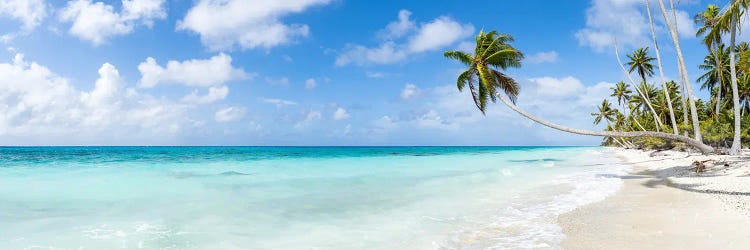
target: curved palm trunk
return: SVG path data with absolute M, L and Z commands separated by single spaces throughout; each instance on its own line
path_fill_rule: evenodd
M 635 132 L 624 132 L 602 131 L 585 130 L 566 127 L 546 121 L 528 113 L 516 106 L 511 102 L 502 94 L 498 94 L 497 96 L 506 106 L 527 118 L 542 125 L 555 129 L 575 134 L 595 136 L 614 137 L 653 137 L 683 142 L 700 150 L 702 153 L 707 154 L 714 152 L 713 148 L 704 144 L 701 142 L 691 138 L 683 136 L 668 133 L 647 131 Z
M 682 68 L 678 62 L 679 83 L 680 81 L 681 89 L 680 100 L 681 100 L 683 124 L 686 128 L 689 127 L 688 116 L 689 109 L 686 103 L 685 92 L 686 94 L 686 84 L 684 80 Z M 676 13 L 674 7 L 674 1 L 670 0 L 670 6 L 673 16 L 673 21 L 676 25 Z M 685 130 L 684 133 L 685 136 L 689 136 L 688 130 Z
M 676 25 L 676 21 L 675 23 L 670 22 L 666 9 L 663 4 L 663 0 L 658 0 L 662 14 L 669 31 L 674 44 L 678 59 L 678 63 L 680 68 L 682 72 L 682 76 L 687 92 L 688 97 L 688 101 L 690 105 L 690 109 L 691 117 L 694 133 L 694 137 L 697 141 L 702 143 L 702 138 L 700 130 L 700 124 L 699 122 L 692 89 L 688 75 L 687 67 L 686 67 L 680 46 L 679 39 L 675 25 Z
M 741 137 L 740 130 L 741 122 L 740 118 L 739 101 L 738 93 L 736 67 L 735 56 L 735 43 L 737 27 L 737 23 L 738 21 L 736 17 L 733 17 L 731 23 L 730 51 L 730 67 L 732 95 L 733 102 L 734 124 L 734 135 L 732 145 L 729 152 L 730 155 L 734 155 L 738 154 L 741 146 Z
M 671 99 L 664 75 L 663 70 L 658 43 L 656 38 L 655 31 L 651 14 L 650 9 L 649 1 L 646 0 L 646 7 L 650 25 L 656 55 L 662 86 L 668 106 L 670 118 L 672 129 L 674 134 L 679 134 L 673 108 Z
M 655 110 L 651 104 L 650 99 L 639 90 L 638 85 L 636 85 L 632 78 L 623 65 L 619 57 L 619 51 L 617 47 L 617 43 L 615 41 L 615 52 L 617 59 L 618 63 L 622 70 L 629 80 L 638 94 L 643 98 L 646 104 L 653 116 L 654 121 L 655 121 L 657 133 L 659 131 L 662 124 Z

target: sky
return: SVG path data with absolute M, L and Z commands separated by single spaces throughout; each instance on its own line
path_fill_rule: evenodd
M 598 145 L 600 138 L 567 134 L 535 124 L 499 103 L 490 105 L 485 116 L 476 109 L 468 93 L 457 91 L 455 80 L 463 65 L 443 58 L 443 50 L 473 50 L 474 35 L 481 30 L 495 30 L 515 36 L 514 46 L 526 54 L 521 68 L 506 71 L 522 85 L 518 106 L 540 117 L 564 125 L 588 129 L 602 129 L 602 125 L 594 126 L 591 114 L 602 100 L 609 97 L 612 84 L 627 79 L 617 64 L 613 46 L 616 39 L 622 56 L 638 47 L 653 46 L 644 0 L 510 1 L 474 0 L 456 1 L 438 0 L 390 1 L 318 0 L 0 0 L 0 145 L 454 145 Z M 701 73 L 697 67 L 706 51 L 694 34 L 696 28 L 691 18 L 708 4 L 725 5 L 727 1 L 680 1 L 676 8 L 681 45 L 697 97 L 706 97 L 694 80 Z M 677 79 L 676 55 L 656 0 L 650 2 L 666 78 Z

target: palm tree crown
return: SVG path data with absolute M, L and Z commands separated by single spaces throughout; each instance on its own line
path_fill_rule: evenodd
M 699 37 L 705 34 L 707 35 L 702 41 L 706 46 L 710 47 L 714 44 L 721 44 L 721 36 L 715 37 L 719 33 L 709 32 L 716 27 L 717 22 L 720 15 L 720 9 L 717 5 L 709 4 L 705 10 L 695 15 L 694 20 L 695 24 L 701 25 L 696 32 L 696 37 Z
M 632 93 L 632 91 L 630 90 L 628 85 L 622 81 L 619 81 L 614 87 L 610 87 L 610 89 L 614 92 L 609 96 L 617 98 L 618 105 L 621 105 L 628 102 Z
M 457 88 L 461 91 L 468 85 L 476 106 L 484 114 L 488 99 L 495 103 L 497 90 L 502 90 L 514 103 L 520 91 L 520 86 L 514 79 L 499 71 L 520 67 L 523 56 L 521 52 L 509 44 L 514 40 L 510 34 L 500 34 L 495 31 L 488 32 L 480 31 L 475 38 L 476 44 L 474 55 L 461 51 L 445 51 L 444 56 L 462 63 L 469 67 L 459 75 L 457 81 Z
M 713 90 L 719 83 L 726 84 L 730 82 L 730 64 L 729 49 L 724 46 L 724 44 L 719 44 L 712 54 L 710 53 L 706 55 L 702 64 L 698 66 L 701 69 L 706 71 L 697 80 L 701 85 L 701 89 L 706 89 Z M 727 88 L 724 86 L 720 86 L 718 87 Z
M 599 124 L 603 119 L 607 121 L 607 123 L 614 121 L 616 117 L 616 109 L 612 109 L 610 104 L 608 100 L 604 99 L 600 105 L 598 107 L 598 112 L 590 114 L 595 117 L 594 122 L 595 125 Z
M 647 77 L 653 76 L 654 72 L 653 69 L 653 65 L 652 61 L 656 59 L 648 55 L 648 47 L 643 48 L 639 48 L 626 56 L 631 60 L 625 64 L 629 66 L 629 72 L 637 71 L 638 74 L 642 79 L 645 83 Z

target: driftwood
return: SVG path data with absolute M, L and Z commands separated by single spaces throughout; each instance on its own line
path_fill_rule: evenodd
M 706 160 L 702 161 L 694 161 L 692 165 L 696 167 L 694 169 L 696 173 L 696 174 L 700 174 L 700 173 L 705 171 L 707 166 L 706 167 L 706 163 L 714 160 Z

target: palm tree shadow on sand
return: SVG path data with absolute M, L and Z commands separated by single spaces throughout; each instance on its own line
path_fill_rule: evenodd
M 683 166 L 676 166 L 656 171 L 652 170 L 646 170 L 631 174 L 624 175 L 608 174 L 601 174 L 596 176 L 608 178 L 619 178 L 624 180 L 629 179 L 642 179 L 647 180 L 640 184 L 649 188 L 654 188 L 661 186 L 679 189 L 690 192 L 710 194 L 719 194 L 741 196 L 750 196 L 750 192 L 734 192 L 719 190 L 701 188 L 704 184 L 680 184 L 672 182 L 669 177 L 679 177 L 700 178 L 722 176 L 721 170 L 726 169 L 709 170 L 698 175 L 690 176 L 685 176 L 685 172 L 695 172 L 695 167 L 691 165 Z M 684 157 L 676 157 L 657 159 L 635 162 L 623 163 L 623 165 L 635 165 L 645 163 L 651 163 L 690 157 L 689 155 Z M 716 165 L 721 165 L 728 164 L 732 167 L 732 163 L 747 162 L 750 157 L 742 157 L 735 159 L 716 162 Z M 589 166 L 606 165 L 604 164 L 590 164 Z M 750 177 L 750 174 L 739 176 L 742 177 Z M 737 166 L 733 166 L 735 169 Z

